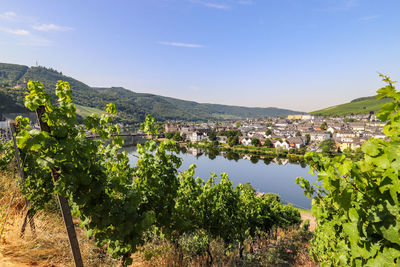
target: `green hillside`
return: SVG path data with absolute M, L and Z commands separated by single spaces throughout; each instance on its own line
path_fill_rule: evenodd
M 54 96 L 54 86 L 58 80 L 68 81 L 71 85 L 74 102 L 81 107 L 82 117 L 86 117 L 91 110 L 87 108 L 94 108 L 97 113 L 105 108 L 106 104 L 111 102 L 115 104 L 119 112 L 118 121 L 130 124 L 144 121 L 145 115 L 150 114 L 160 121 L 171 120 L 203 121 L 207 120 L 245 118 L 269 116 L 286 116 L 290 114 L 302 112 L 276 108 L 253 108 L 213 104 L 203 104 L 191 101 L 186 101 L 173 98 L 150 94 L 134 92 L 121 87 L 101 88 L 97 88 L 91 87 L 75 79 L 64 75 L 60 72 L 50 68 L 40 67 L 29 67 L 20 65 L 0 63 L 0 113 L 22 112 L 26 110 L 23 104 L 23 100 L 27 80 L 34 80 L 41 81 L 45 86 L 50 94 Z
M 100 115 L 106 113 L 103 111 L 95 108 L 87 107 L 76 104 L 76 111 L 78 115 L 84 118 L 85 118 L 92 114 L 96 114 Z
M 30 111 L 23 106 L 24 92 L 27 90 L 24 88 L 10 88 L 0 87 L 0 113 L 25 113 Z M 100 114 L 104 111 L 95 108 L 87 107 L 76 104 L 77 113 L 80 117 L 84 118 L 88 116 L 93 113 Z
M 1 64 L 0 73 L 0 85 L 1 87 L 5 87 L 13 85 L 15 85 L 27 71 L 29 69 L 27 66 L 12 64 L 7 64 L 3 63 Z
M 367 114 L 371 112 L 375 112 L 379 110 L 382 105 L 390 101 L 390 99 L 386 98 L 381 99 L 377 100 L 375 96 L 368 97 L 364 97 L 355 99 L 348 103 L 330 107 L 328 108 L 309 113 L 315 115 L 332 116 L 336 116 L 356 114 Z

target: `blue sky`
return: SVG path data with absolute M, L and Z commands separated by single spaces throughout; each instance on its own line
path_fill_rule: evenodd
M 201 102 L 264 107 L 272 106 L 303 111 L 309 111 L 346 102 L 358 97 L 372 95 L 381 84 L 377 72 L 388 74 L 394 79 L 400 79 L 400 19 L 398 15 L 400 1 L 396 0 L 182 0 L 81 1 L 13 0 L 2 2 L 0 6 L 0 62 L 15 63 L 33 66 L 37 61 L 40 65 L 54 68 L 92 86 L 123 86 L 136 92 L 146 92 Z

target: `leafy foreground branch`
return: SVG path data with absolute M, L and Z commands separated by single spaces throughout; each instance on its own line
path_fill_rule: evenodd
M 107 114 L 87 116 L 82 126 L 77 123 L 75 106 L 72 102 L 70 86 L 67 82 L 58 81 L 55 92 L 58 97 L 57 105 L 53 103 L 41 83 L 29 81 L 28 86 L 30 93 L 26 96 L 25 105 L 32 111 L 39 109 L 44 110 L 43 121 L 49 128 L 48 132 L 32 129 L 27 118 L 17 118 L 16 122 L 17 138 L 26 178 L 21 190 L 32 204 L 32 208 L 36 211 L 42 210 L 52 203 L 54 194 L 59 194 L 67 199 L 72 210 L 72 214 L 80 219 L 80 224 L 86 231 L 87 237 L 94 239 L 98 247 L 105 247 L 114 258 L 121 258 L 121 265 L 129 265 L 132 261 L 130 255 L 143 245 L 149 232 L 155 231 L 178 249 L 183 236 L 202 234 L 206 236 L 206 248 L 209 263 L 214 262 L 209 243 L 216 238 L 222 240 L 226 249 L 236 246 L 242 259 L 245 240 L 258 238 L 273 231 L 279 227 L 284 229 L 301 224 L 300 213 L 291 206 L 281 204 L 279 197 L 272 195 L 256 196 L 255 191 L 250 185 L 240 185 L 235 188 L 226 174 L 221 174 L 220 182 L 215 173 L 206 181 L 194 177 L 195 165 L 182 173 L 178 173 L 178 169 L 181 165 L 181 159 L 168 151 L 176 148 L 174 141 L 165 141 L 158 144 L 153 140 L 137 148 L 139 159 L 135 167 L 130 166 L 127 153 L 122 151 L 123 139 L 117 136 L 120 128 L 112 124 L 112 119 L 116 114 L 116 107 L 112 104 L 107 105 Z M 141 128 L 150 136 L 157 136 L 154 119 L 148 116 Z M 100 138 L 94 139 L 87 138 L 88 131 Z
M 242 258 L 240 260 L 238 247 L 225 247 L 223 240 L 210 238 L 204 231 L 197 231 L 191 234 L 184 234 L 179 237 L 178 248 L 158 231 L 151 229 L 145 233 L 143 246 L 139 246 L 138 251 L 132 255 L 134 266 L 206 266 L 209 262 L 207 251 L 207 243 L 212 254 L 214 266 L 286 266 L 290 265 L 311 266 L 307 251 L 307 242 L 311 236 L 305 224 L 302 228 L 290 227 L 286 230 L 278 229 L 255 239 L 249 238 L 245 240 Z M 48 266 L 74 266 L 60 212 L 55 205 L 48 205 L 47 209 L 36 213 L 34 217 L 36 228 L 35 237 L 28 228 L 23 238 L 20 237 L 20 229 L 25 211 L 23 194 L 17 192 L 11 207 L 4 233 L 0 242 L 0 265 L 15 266 L 27 265 Z M 105 248 L 97 248 L 92 240 L 86 238 L 82 228 L 77 228 L 77 234 L 85 266 L 92 266 L 105 267 L 118 266 L 118 260 L 112 260 L 110 255 L 107 255 Z M 8 206 L 16 188 L 16 178 L 12 169 L 8 172 L 0 172 L 0 223 L 4 222 L 5 212 L 9 211 Z
M 393 102 L 384 104 L 377 114 L 382 121 L 387 121 L 384 131 L 387 138 L 383 140 L 372 138 L 362 145 L 362 150 L 365 154 L 361 160 L 353 161 L 342 155 L 332 159 L 315 153 L 306 153 L 306 161 L 311 167 L 312 172 L 316 171 L 318 175 L 318 180 L 322 182 L 322 186 L 312 185 L 301 176 L 296 180 L 305 190 L 305 194 L 309 196 L 315 194 L 313 201 L 312 211 L 317 221 L 317 226 L 312 241 L 311 253 L 315 260 L 326 266 L 396 266 L 400 264 L 400 207 L 399 203 L 400 183 L 399 175 L 400 163 L 400 95 L 396 90 L 388 76 L 380 75 L 388 85 L 378 90 L 378 99 L 385 97 L 393 98 Z

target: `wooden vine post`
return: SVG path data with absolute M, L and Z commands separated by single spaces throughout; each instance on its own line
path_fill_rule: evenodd
M 71 213 L 68 202 L 66 198 L 62 196 L 57 194 L 57 197 L 62 214 L 64 221 L 70 244 L 75 264 L 76 267 L 83 267 L 83 263 L 79 246 L 79 243 L 77 238 L 75 229 Z M 36 112 L 37 119 L 41 130 L 50 133 L 50 128 L 47 123 L 42 120 L 42 118 L 45 112 L 45 106 L 39 106 Z M 60 175 L 56 168 L 51 168 L 51 173 L 54 183 L 58 180 Z

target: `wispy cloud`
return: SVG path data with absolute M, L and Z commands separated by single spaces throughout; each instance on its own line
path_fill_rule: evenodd
M 0 27 L 0 31 L 16 35 L 25 35 L 25 36 L 30 34 L 30 32 L 26 30 L 20 29 L 15 29 L 4 27 Z
M 185 43 L 175 42 L 169 42 L 162 41 L 158 42 L 158 43 L 163 45 L 179 47 L 194 48 L 202 48 L 205 46 L 198 44 Z
M 32 28 L 38 31 L 43 31 L 47 32 L 52 31 L 70 31 L 74 29 L 71 27 L 55 25 L 56 24 L 40 24 L 42 25 L 38 25 L 32 26 Z
M 30 34 L 29 31 L 21 29 L 17 29 L 15 30 L 12 29 L 8 30 L 9 33 L 17 35 L 28 35 Z
M 379 18 L 379 15 L 373 15 L 371 16 L 362 17 L 358 20 L 363 21 L 369 21 Z
M 196 0 L 190 0 L 190 2 L 203 5 L 204 6 L 211 8 L 220 9 L 228 9 L 231 7 L 225 4 L 210 1 Z
M 17 16 L 15 12 L 9 11 L 7 12 L 1 13 L 0 15 L 0 19 L 3 20 L 9 21 L 13 21 L 15 20 Z
M 8 11 L 6 12 L 0 13 L 0 22 L 4 25 L 0 25 L 0 33 L 9 34 L 8 41 L 14 43 L 15 45 L 30 46 L 48 46 L 53 45 L 54 41 L 41 37 L 37 31 L 44 32 L 66 31 L 70 31 L 74 30 L 72 27 L 62 26 L 50 23 L 48 24 L 41 23 L 37 18 L 18 14 L 12 11 Z
M 15 36 L 11 39 L 16 45 L 29 46 L 48 46 L 53 44 L 53 42 L 49 40 L 33 34 L 27 30 L 21 29 L 16 29 L 5 27 L 0 26 L 0 32 L 4 32 Z

